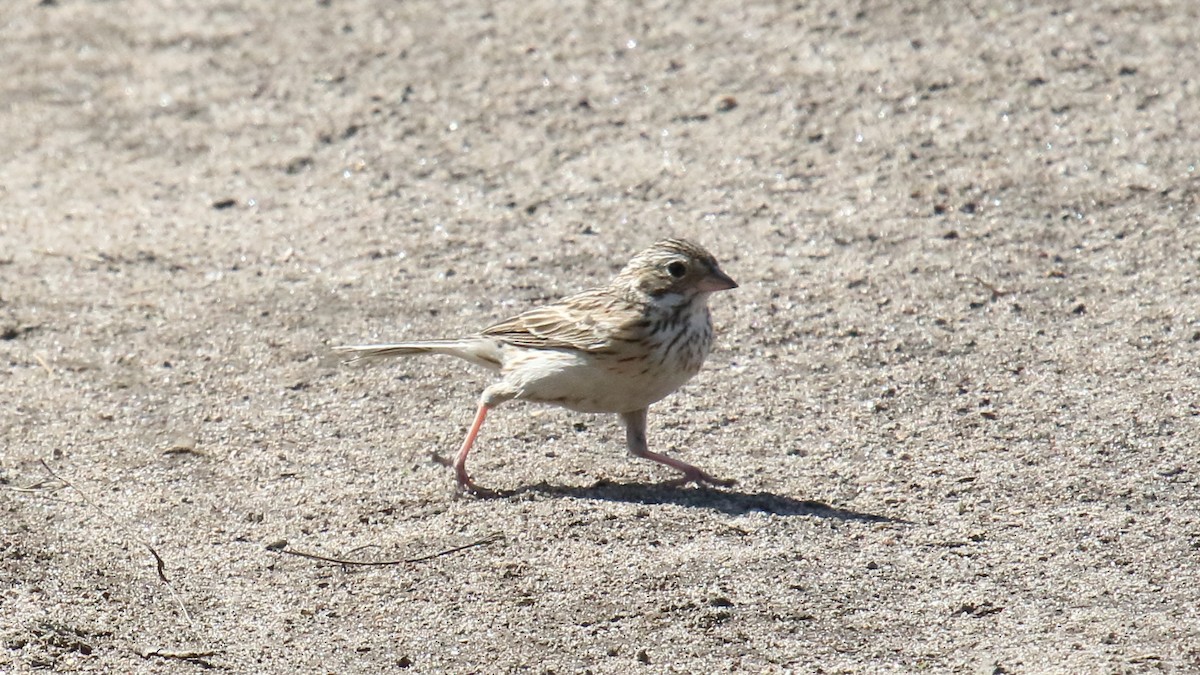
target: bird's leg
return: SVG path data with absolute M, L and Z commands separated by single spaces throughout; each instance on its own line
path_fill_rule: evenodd
M 466 470 L 466 464 L 467 458 L 490 408 L 486 403 L 480 403 L 473 423 L 453 463 L 458 485 L 462 491 L 474 494 L 479 494 L 485 492 L 474 484 Z
M 690 464 L 663 454 L 649 451 L 646 436 L 648 408 L 621 414 L 621 418 L 626 427 L 627 443 L 628 450 L 633 456 L 651 460 L 665 465 L 683 473 L 681 477 L 664 483 L 673 486 L 683 485 L 691 482 L 728 487 L 734 485 L 736 481 L 717 478 Z

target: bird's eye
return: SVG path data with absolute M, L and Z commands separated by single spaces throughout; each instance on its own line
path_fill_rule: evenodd
M 678 261 L 673 261 L 667 265 L 667 272 L 674 278 L 681 278 L 686 274 L 687 268 L 684 262 Z

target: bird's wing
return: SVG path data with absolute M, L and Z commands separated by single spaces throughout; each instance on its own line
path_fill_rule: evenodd
M 516 346 L 539 349 L 572 349 L 589 352 L 600 352 L 612 350 L 615 343 L 633 341 L 639 327 L 645 328 L 642 315 L 632 303 L 599 289 L 578 294 L 553 304 L 535 308 L 485 329 L 482 334 Z

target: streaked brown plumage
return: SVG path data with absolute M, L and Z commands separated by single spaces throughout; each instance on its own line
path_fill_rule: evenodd
M 664 464 L 684 473 L 675 483 L 691 482 L 730 485 L 732 481 L 717 479 L 694 466 L 648 449 L 645 436 L 648 406 L 675 391 L 698 372 L 711 347 L 714 336 L 706 298 L 713 292 L 735 288 L 737 284 L 722 272 L 713 256 L 696 244 L 680 239 L 667 239 L 636 255 L 606 287 L 584 291 L 493 325 L 475 336 L 459 339 L 337 347 L 351 361 L 424 353 L 449 354 L 501 373 L 501 379 L 483 391 L 475 420 L 454 462 L 457 482 L 465 490 L 479 492 L 466 471 L 466 458 L 489 410 L 512 399 L 552 404 L 583 412 L 618 413 L 626 426 L 628 451 L 634 455 Z

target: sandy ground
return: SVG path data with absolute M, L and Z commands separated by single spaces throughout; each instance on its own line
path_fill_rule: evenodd
M 787 672 L 1135 673 L 1200 671 L 1200 218 L 1200 5 L 1189 1 L 670 3 L 291 1 L 9 0 L 0 12 L 0 672 Z M 651 444 L 739 482 L 732 490 L 661 487 L 669 471 L 626 457 L 617 420 L 519 404 L 502 408 L 486 425 L 472 465 L 478 481 L 508 494 L 489 501 L 455 496 L 450 472 L 433 458 L 455 450 L 489 375 L 451 359 L 415 359 L 361 370 L 328 366 L 330 344 L 464 334 L 543 301 L 604 282 L 635 250 L 666 234 L 703 241 L 742 287 L 713 299 L 720 344 L 697 379 L 651 410 Z M 345 568 L 272 549 L 380 562 L 431 554 L 494 536 L 490 543 L 417 563 Z

